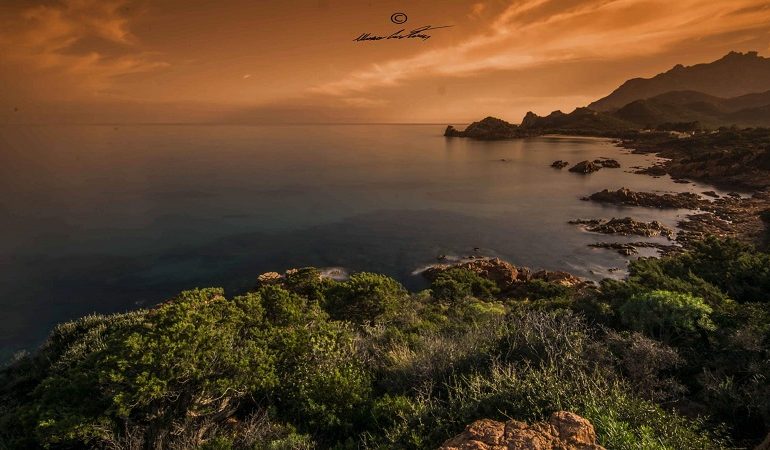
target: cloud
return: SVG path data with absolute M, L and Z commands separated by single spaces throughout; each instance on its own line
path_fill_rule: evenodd
M 770 21 L 770 8 L 765 8 L 766 0 L 724 0 L 705 2 L 698 0 L 665 1 L 661 0 L 522 0 L 511 2 L 490 24 L 485 32 L 468 38 L 452 46 L 424 51 L 412 57 L 389 60 L 351 73 L 338 80 L 312 87 L 310 92 L 335 96 L 349 96 L 378 87 L 393 86 L 415 79 L 434 76 L 464 77 L 487 71 L 515 70 L 542 66 L 550 63 L 584 60 L 609 60 L 661 53 L 689 40 L 738 32 L 749 32 L 768 28 Z
M 476 19 L 480 17 L 484 12 L 486 9 L 486 4 L 482 2 L 478 2 L 473 4 L 470 12 L 467 16 L 472 19 Z
M 169 66 L 166 62 L 159 60 L 156 54 L 142 50 L 136 37 L 130 30 L 130 14 L 137 9 L 129 0 L 64 0 L 59 2 L 26 7 L 16 11 L 0 23 L 0 53 L 9 60 L 23 66 L 56 74 L 60 78 L 69 77 L 69 86 L 77 86 L 89 89 L 104 89 L 113 77 L 150 71 Z

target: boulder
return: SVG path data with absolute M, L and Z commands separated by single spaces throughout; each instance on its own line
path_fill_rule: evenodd
M 559 160 L 558 160 L 552 163 L 551 166 L 552 167 L 559 169 L 562 169 L 570 164 L 567 161 Z
M 589 174 L 601 170 L 602 166 L 594 162 L 588 161 L 583 161 L 578 163 L 574 166 L 569 169 L 570 172 L 585 174 Z
M 604 158 L 600 159 L 594 160 L 594 163 L 600 165 L 601 167 L 608 168 L 620 168 L 621 166 L 619 162 L 617 160 L 608 158 Z
M 257 287 L 265 286 L 266 285 L 277 284 L 283 282 L 284 276 L 276 272 L 265 272 L 267 273 L 260 274 L 257 278 L 257 283 L 258 281 Z
M 597 444 L 595 431 L 591 423 L 587 420 L 570 412 L 561 411 L 552 414 L 548 422 L 541 422 L 529 425 L 523 422 L 512 420 L 504 423 L 486 419 L 477 421 L 468 426 L 464 432 L 446 441 L 438 450 L 605 450 L 602 446 Z

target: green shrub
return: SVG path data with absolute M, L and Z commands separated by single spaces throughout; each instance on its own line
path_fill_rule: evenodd
M 484 299 L 490 298 L 499 293 L 499 290 L 494 282 L 488 279 L 483 278 L 478 274 L 472 271 L 465 269 L 453 268 L 441 272 L 431 283 L 431 288 L 434 298 L 441 300 L 459 300 L 471 296 Z
M 691 336 L 700 331 L 714 331 L 715 326 L 710 317 L 712 309 L 700 298 L 687 294 L 659 290 L 633 296 L 618 307 L 618 314 L 621 322 L 630 329 L 642 332 L 656 339 L 666 342 Z
M 389 277 L 382 275 L 364 272 L 352 275 L 349 280 L 336 284 L 330 288 L 327 294 L 327 303 L 326 308 L 334 320 L 347 320 L 359 324 L 375 321 L 382 316 L 391 316 L 397 313 L 399 309 L 408 299 L 408 293 L 401 284 Z

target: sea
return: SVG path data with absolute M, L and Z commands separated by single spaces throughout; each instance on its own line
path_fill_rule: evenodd
M 675 225 L 688 211 L 605 206 L 580 199 L 604 188 L 657 192 L 704 191 L 714 187 L 631 173 L 656 162 L 655 156 L 634 154 L 606 139 L 558 136 L 487 142 L 443 137 L 443 125 L 108 125 L 0 125 L 0 362 L 21 351 L 33 351 L 56 324 L 93 313 L 104 314 L 152 306 L 188 288 L 218 286 L 235 295 L 254 287 L 258 274 L 310 265 L 337 273 L 368 271 L 389 274 L 414 291 L 427 286 L 419 271 L 433 264 L 475 256 L 503 258 L 517 265 L 570 272 L 593 280 L 624 276 L 628 258 L 613 251 L 587 247 L 598 241 L 637 241 L 641 238 L 597 235 L 567 222 L 573 219 L 627 217 Z M 616 158 L 622 167 L 584 175 L 549 167 L 557 159 L 572 163 L 599 158 Z

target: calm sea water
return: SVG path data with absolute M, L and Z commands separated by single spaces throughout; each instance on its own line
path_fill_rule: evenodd
M 351 271 L 369 270 L 389 274 L 413 289 L 424 285 L 414 271 L 436 261 L 438 255 L 462 256 L 472 254 L 498 256 L 520 265 L 564 270 L 595 279 L 618 273 L 608 271 L 627 262 L 615 252 L 588 248 L 587 244 L 609 238 L 585 232 L 566 222 L 574 218 L 628 216 L 674 224 L 683 211 L 667 212 L 599 206 L 578 199 L 597 190 L 623 187 L 652 191 L 702 191 L 706 186 L 684 185 L 625 172 L 632 166 L 651 164 L 652 156 L 632 155 L 601 139 L 555 137 L 499 142 L 443 139 L 441 126 L 387 125 L 347 126 L 0 126 L 0 357 L 37 345 L 55 323 L 93 312 L 116 312 L 156 303 L 185 288 L 222 285 L 232 293 L 252 287 L 259 273 L 301 266 L 343 267 Z M 556 158 L 573 162 L 600 157 L 617 158 L 624 167 L 584 176 L 548 167 Z

